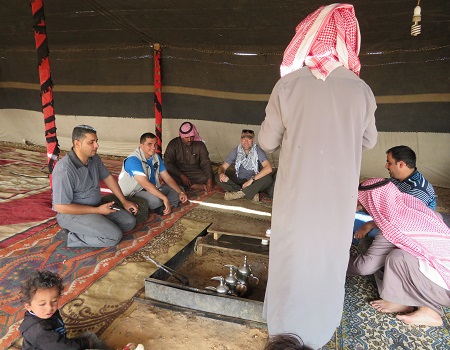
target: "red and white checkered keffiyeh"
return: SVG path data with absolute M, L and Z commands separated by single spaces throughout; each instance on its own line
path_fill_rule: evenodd
M 194 141 L 202 141 L 202 139 L 199 134 L 194 124 L 193 124 L 189 122 L 186 122 L 182 123 L 179 129 L 179 136 L 183 138 L 190 137 L 194 136 Z
M 309 67 L 313 75 L 318 79 L 325 80 L 330 73 L 336 68 L 342 65 L 359 76 L 361 66 L 358 56 L 360 48 L 360 34 L 358 22 L 355 15 L 353 6 L 349 4 L 334 4 L 326 6 L 322 6 L 314 12 L 309 15 L 297 26 L 295 35 L 286 49 L 280 69 L 281 77 L 287 74 L 297 70 L 305 65 Z
M 432 279 L 422 268 L 424 262 L 441 276 L 446 285 L 450 290 L 450 228 L 430 209 L 420 200 L 412 195 L 401 192 L 392 182 L 388 182 L 386 185 L 372 189 L 358 191 L 358 200 L 372 217 L 386 239 L 398 247 L 419 259 L 422 263 L 421 270 L 428 278 Z M 369 179 L 362 183 L 363 187 L 380 182 L 384 179 Z

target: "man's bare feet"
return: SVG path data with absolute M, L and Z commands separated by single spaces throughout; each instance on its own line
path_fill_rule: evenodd
M 379 311 L 385 313 L 397 313 L 412 312 L 414 307 L 398 304 L 381 299 L 378 300 L 370 301 L 370 305 Z
M 438 326 L 442 326 L 443 322 L 441 316 L 434 310 L 428 307 L 422 306 L 415 311 L 411 313 L 403 315 L 397 315 L 396 317 L 400 320 L 408 324 L 415 325 Z

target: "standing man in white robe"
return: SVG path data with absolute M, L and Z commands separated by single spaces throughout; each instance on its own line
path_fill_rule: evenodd
M 328 342 L 341 321 L 344 297 L 344 288 L 355 209 L 357 204 L 357 192 L 363 148 L 373 148 L 377 139 L 375 120 L 376 103 L 373 93 L 367 84 L 359 78 L 360 64 L 358 57 L 360 45 L 360 36 L 358 24 L 352 4 L 334 4 L 319 8 L 300 23 L 296 30 L 296 34 L 286 50 L 280 70 L 281 78 L 274 87 L 266 109 L 266 114 L 258 139 L 261 148 L 270 153 L 281 147 L 273 204 L 268 282 L 264 305 L 264 315 L 267 319 L 269 334 L 294 333 L 300 336 L 306 344 L 317 349 Z

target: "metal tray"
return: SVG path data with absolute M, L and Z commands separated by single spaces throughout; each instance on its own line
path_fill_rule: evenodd
M 239 266 L 243 263 L 245 253 L 240 252 L 226 251 L 211 249 L 201 256 L 194 253 L 195 240 L 163 265 L 189 278 L 189 285 L 185 286 L 175 279 L 162 268 L 158 268 L 152 275 L 145 279 L 145 302 L 182 311 L 197 312 L 204 316 L 240 323 L 250 323 L 264 327 L 266 322 L 262 317 L 263 302 L 267 280 L 268 256 L 248 256 L 249 262 L 254 274 L 260 279 L 260 283 L 251 289 L 250 294 L 245 298 L 218 294 L 213 291 L 202 289 L 207 286 L 216 286 L 219 282 L 209 280 L 212 277 L 221 275 L 225 277 L 230 271 L 223 265 L 228 264 Z

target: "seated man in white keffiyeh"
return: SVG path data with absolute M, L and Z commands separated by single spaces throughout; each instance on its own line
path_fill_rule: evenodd
M 216 178 L 216 182 L 226 191 L 224 198 L 226 200 L 231 200 L 243 198 L 259 201 L 259 193 L 269 188 L 273 184 L 272 171 L 272 167 L 265 153 L 254 141 L 254 130 L 243 129 L 241 135 L 241 143 L 228 156 L 219 168 Z M 231 172 L 229 167 L 234 164 L 235 172 Z
M 377 310 L 384 313 L 400 313 L 397 318 L 408 324 L 432 326 L 440 326 L 444 323 L 441 318 L 443 314 L 442 307 L 450 307 L 450 264 L 449 260 L 450 244 L 450 229 L 434 211 L 429 208 L 419 199 L 408 194 L 401 192 L 390 179 L 370 179 L 361 184 L 358 194 L 358 202 L 371 216 L 380 230 L 371 246 L 365 254 L 350 258 L 347 274 L 354 275 L 366 275 L 375 273 L 376 282 L 381 299 L 375 300 L 369 303 Z M 384 271 L 380 270 L 384 265 Z

